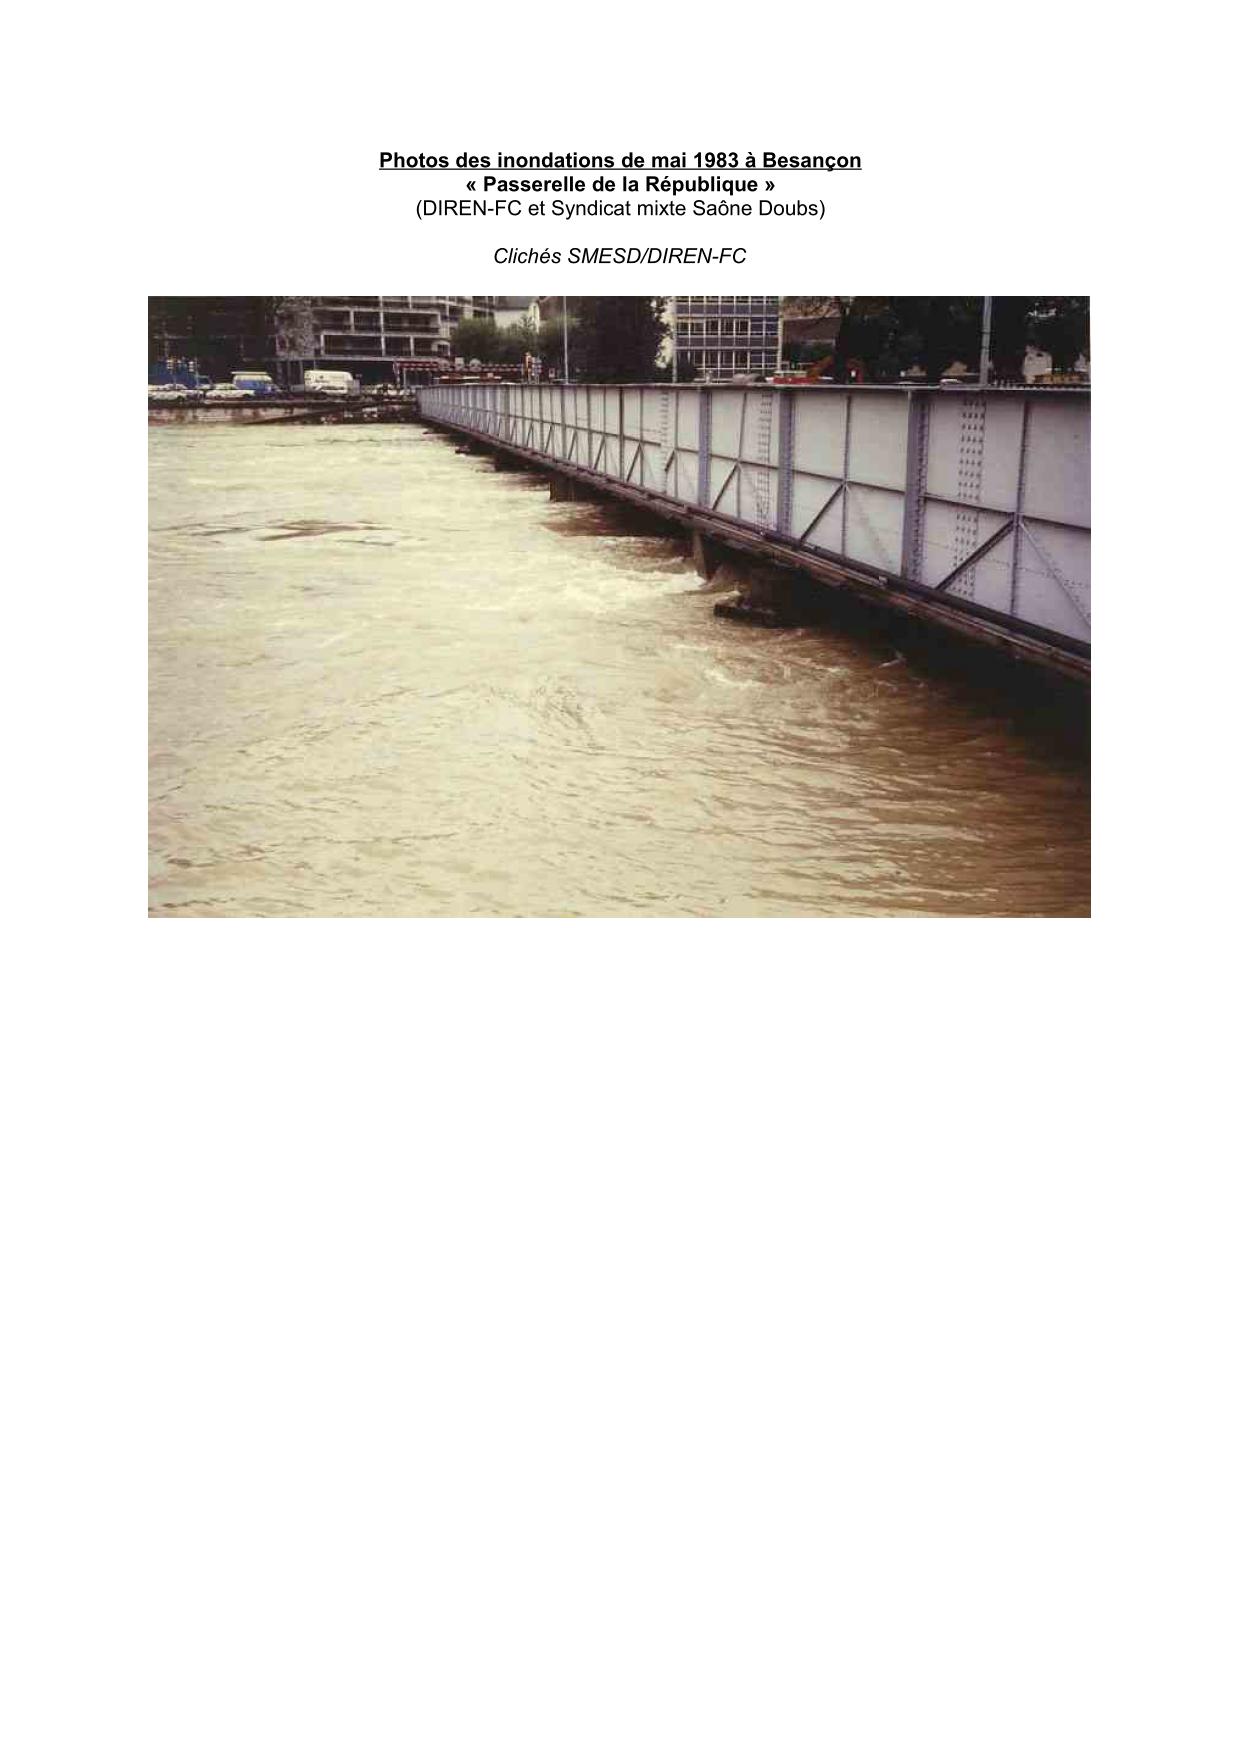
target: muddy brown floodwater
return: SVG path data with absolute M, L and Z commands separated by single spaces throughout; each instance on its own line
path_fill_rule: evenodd
M 545 481 L 503 472 L 424 427 L 168 427 L 150 429 L 150 913 L 163 916 L 318 915 L 1083 915 L 1089 911 L 1089 773 L 1083 708 L 1008 671 L 958 675 L 900 635 L 844 626 L 773 631 L 714 618 L 717 577 L 705 591 L 678 541 L 609 506 L 549 503 Z

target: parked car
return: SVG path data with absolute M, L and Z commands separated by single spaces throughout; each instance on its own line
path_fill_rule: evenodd
M 233 402 L 256 398 L 253 389 L 240 387 L 232 383 L 220 383 L 213 386 L 205 392 L 205 399 L 209 401 L 226 401 Z

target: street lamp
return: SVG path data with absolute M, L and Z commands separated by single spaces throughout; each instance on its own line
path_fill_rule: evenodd
M 990 366 L 991 325 L 992 299 L 989 295 L 983 298 L 982 333 L 979 369 L 979 389 L 985 389 L 988 383 Z

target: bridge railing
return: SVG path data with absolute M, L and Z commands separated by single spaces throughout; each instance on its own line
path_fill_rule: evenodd
M 903 386 L 611 385 L 530 383 L 433 385 L 419 392 L 427 416 L 553 463 L 569 465 L 797 544 L 812 553 L 930 589 L 1079 641 L 1090 639 L 1090 397 L 1088 391 L 912 389 Z

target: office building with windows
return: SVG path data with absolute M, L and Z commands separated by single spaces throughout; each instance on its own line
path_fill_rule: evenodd
M 780 298 L 776 296 L 725 295 L 676 297 L 671 300 L 671 324 L 674 336 L 679 377 L 719 381 L 737 376 L 762 375 L 778 370 L 780 351 Z

